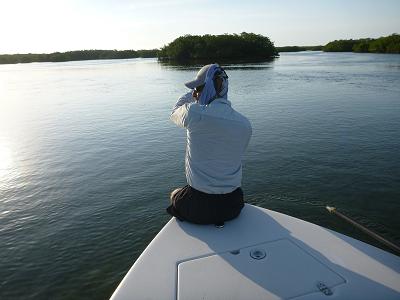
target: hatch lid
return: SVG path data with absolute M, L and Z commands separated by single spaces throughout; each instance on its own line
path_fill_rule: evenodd
M 288 239 L 284 239 L 260 244 L 254 246 L 237 249 L 187 261 L 178 264 L 178 277 L 177 296 L 178 300 L 190 299 L 286 299 L 313 293 L 321 293 L 327 295 L 332 292 L 331 288 L 345 282 L 344 278 L 319 261 Z

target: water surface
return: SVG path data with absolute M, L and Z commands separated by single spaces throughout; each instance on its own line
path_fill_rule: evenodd
M 194 77 L 196 67 L 179 67 L 158 64 L 155 59 L 131 59 L 38 64 L 0 65 L 0 299 L 107 299 L 138 256 L 170 217 L 163 211 L 168 203 L 168 193 L 174 188 L 185 184 L 184 170 L 185 132 L 168 121 L 170 110 L 178 97 L 186 91 L 182 83 Z M 243 188 L 248 202 L 295 216 L 369 242 L 368 238 L 325 211 L 324 206 L 331 205 L 394 242 L 400 243 L 400 222 L 396 216 L 400 215 L 400 55 L 308 52 L 283 54 L 273 62 L 226 65 L 230 81 L 230 99 L 234 107 L 250 119 L 253 126 L 253 136 L 245 158 Z

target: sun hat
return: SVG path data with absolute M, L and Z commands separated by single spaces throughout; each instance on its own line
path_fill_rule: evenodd
M 185 86 L 189 88 L 189 89 L 193 89 L 204 84 L 205 84 L 206 78 L 207 73 L 211 66 L 213 66 L 213 64 L 209 64 L 202 67 L 197 74 L 195 79 L 191 81 L 185 83 Z

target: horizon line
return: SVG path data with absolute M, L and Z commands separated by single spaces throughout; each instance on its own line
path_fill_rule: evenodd
M 146 49 L 115 49 L 117 48 L 111 49 L 96 49 L 94 48 L 90 49 L 68 50 L 64 51 L 44 52 L 27 52 L 23 53 L 19 52 L 15 53 L 0 53 L 0 55 L 17 55 L 38 54 L 47 54 L 62 53 L 78 51 L 92 51 L 96 50 L 103 51 L 150 51 L 159 50 L 166 45 L 163 46 L 158 48 Z M 273 45 L 277 48 L 286 47 L 313 47 L 324 46 L 329 43 L 334 41 L 343 40 L 349 40 L 370 39 L 379 39 L 379 38 L 398 34 L 399 33 L 395 32 L 388 35 L 382 35 L 376 38 L 372 37 L 351 38 L 349 39 L 337 39 L 330 41 L 325 44 L 313 45 L 287 45 L 281 46 Z M 191 35 L 196 36 L 192 34 L 186 34 L 178 37 L 173 40 L 186 35 Z M 207 35 L 206 33 L 202 36 Z

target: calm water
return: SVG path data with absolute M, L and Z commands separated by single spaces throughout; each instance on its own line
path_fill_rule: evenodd
M 40 63 L 0 66 L 0 299 L 107 299 L 138 256 L 169 218 L 164 211 L 170 190 L 185 184 L 184 169 L 185 132 L 168 121 L 169 113 L 178 96 L 186 91 L 182 83 L 195 75 L 195 69 L 161 65 L 151 59 L 55 63 Z M 325 211 L 324 205 L 332 205 L 391 240 L 400 244 L 400 55 L 333 53 L 284 53 L 272 63 L 229 65 L 227 69 L 230 79 L 230 99 L 237 110 L 248 116 L 253 125 L 253 136 L 245 159 L 243 187 L 248 202 L 296 216 L 369 242 L 368 238 Z

